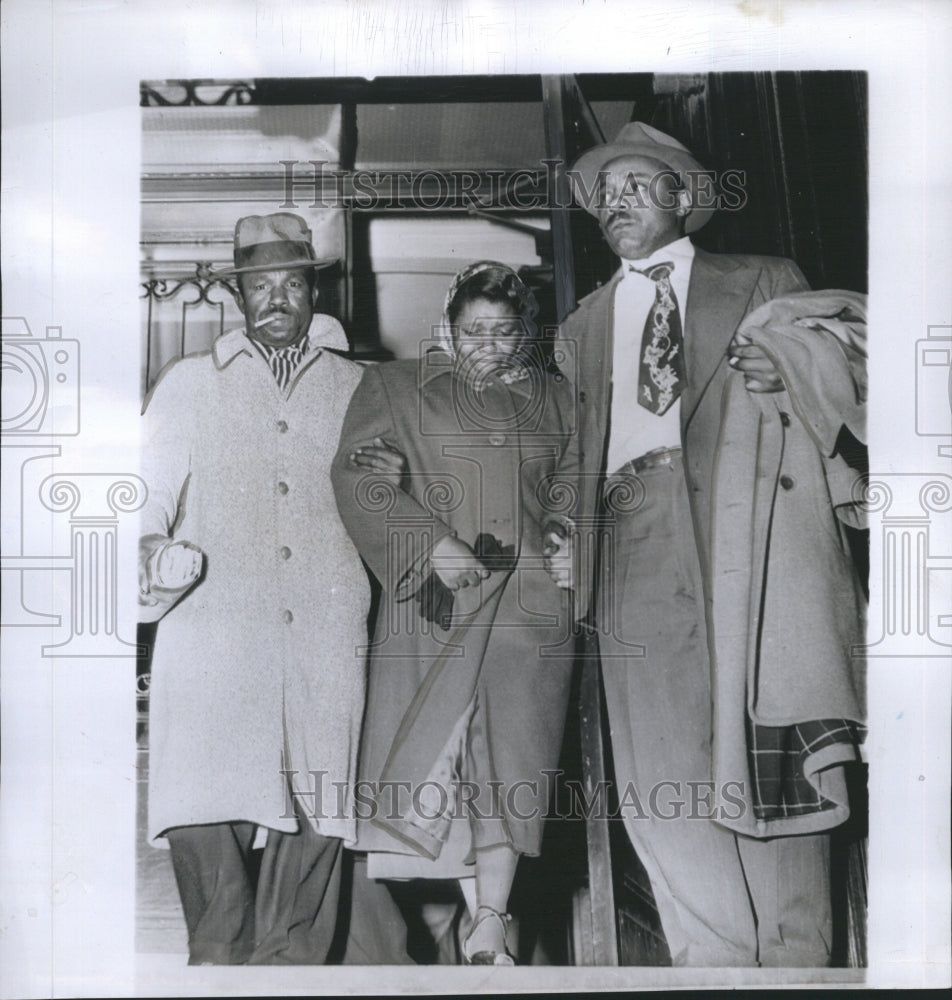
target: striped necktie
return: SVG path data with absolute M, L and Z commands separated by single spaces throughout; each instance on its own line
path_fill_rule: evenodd
M 665 413 L 679 396 L 686 384 L 686 372 L 684 364 L 682 326 L 678 303 L 669 277 L 675 266 L 672 262 L 660 262 L 642 271 L 631 266 L 631 270 L 643 274 L 655 283 L 655 300 L 647 316 L 642 339 L 639 368 L 638 403 L 658 415 Z
M 285 391 L 294 373 L 303 360 L 306 350 L 307 341 L 303 340 L 295 344 L 277 348 L 257 341 L 255 343 L 265 358 L 280 388 Z

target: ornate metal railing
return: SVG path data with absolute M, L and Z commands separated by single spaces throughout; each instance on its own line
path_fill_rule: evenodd
M 224 81 L 199 79 L 195 80 L 144 81 L 140 82 L 140 107 L 166 107 L 244 105 L 255 104 L 255 87 L 253 81 L 230 80 Z
M 209 340 L 224 331 L 227 299 L 214 296 L 216 292 L 226 291 L 237 304 L 238 298 L 237 287 L 224 277 L 216 276 L 208 262 L 200 262 L 195 265 L 195 274 L 180 277 L 172 276 L 152 276 L 141 283 L 142 293 L 140 297 L 146 301 L 145 332 L 145 389 L 151 386 L 153 377 L 162 366 L 153 364 L 155 349 L 155 314 L 157 306 L 181 298 L 178 325 L 177 350 L 164 360 L 185 355 L 190 314 L 204 307 L 211 307 L 215 328 Z

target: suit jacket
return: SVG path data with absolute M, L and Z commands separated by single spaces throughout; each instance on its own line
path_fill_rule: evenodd
M 808 425 L 788 391 L 766 394 L 746 393 L 741 375 L 728 366 L 727 346 L 747 316 L 765 302 L 807 288 L 802 275 L 792 262 L 779 258 L 711 254 L 696 250 L 683 326 L 687 385 L 681 397 L 681 434 L 685 473 L 699 563 L 705 587 L 707 634 L 711 655 L 713 714 L 712 778 L 716 781 L 749 781 L 744 717 L 767 727 L 837 717 L 860 721 L 863 716 L 862 664 L 853 654 L 863 637 L 863 598 L 843 526 L 830 501 L 830 481 L 845 470 L 844 459 L 831 453 L 843 419 L 828 408 L 822 433 Z M 579 523 L 582 528 L 596 519 L 605 463 L 612 383 L 613 297 L 617 278 L 582 301 L 560 330 L 568 369 L 577 382 L 580 431 Z M 845 819 L 845 793 L 841 784 L 830 793 L 843 800 L 841 808 L 812 816 L 758 822 L 751 807 L 732 826 L 739 831 L 761 836 L 814 831 Z M 744 581 L 743 593 L 731 592 L 735 607 L 714 598 L 715 587 L 723 588 L 725 572 Z M 721 467 L 738 458 L 744 475 L 725 484 Z M 746 523 L 746 535 L 724 526 Z M 719 811 L 732 816 L 735 807 Z

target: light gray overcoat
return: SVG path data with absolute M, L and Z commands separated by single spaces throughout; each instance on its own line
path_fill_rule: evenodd
M 334 781 L 343 790 L 353 780 L 365 687 L 366 618 L 369 607 L 369 584 L 360 559 L 338 516 L 329 473 L 346 407 L 362 373 L 358 365 L 323 349 L 316 341 L 314 323 L 309 355 L 283 393 L 266 362 L 240 329 L 223 334 L 208 353 L 182 359 L 167 369 L 152 391 L 144 416 L 144 477 L 150 490 L 140 526 L 145 546 L 169 537 L 190 541 L 205 552 L 205 575 L 177 604 L 143 609 L 146 621 L 161 618 L 153 657 L 150 714 L 149 837 L 155 839 L 174 826 L 244 820 L 287 832 L 298 827 L 288 804 L 284 771 L 290 769 L 305 812 L 314 812 L 317 831 L 352 842 L 355 830 L 350 808 L 339 808 Z M 322 786 L 322 799 L 305 795 Z

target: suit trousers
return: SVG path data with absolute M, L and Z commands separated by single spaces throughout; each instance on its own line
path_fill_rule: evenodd
M 366 877 L 366 866 L 342 849 L 341 840 L 318 835 L 303 817 L 297 834 L 269 830 L 256 878 L 253 870 L 252 851 L 256 827 L 247 821 L 173 828 L 167 834 L 189 936 L 189 964 L 408 964 L 405 923 L 387 888 Z
M 612 477 L 606 485 L 606 506 L 610 522 L 608 540 L 603 551 L 599 611 L 599 640 L 616 781 L 626 830 L 648 874 L 674 966 L 828 966 L 832 933 L 828 835 L 759 839 L 736 835 L 711 819 L 710 797 L 712 730 L 711 682 L 701 573 L 680 453 L 667 464 L 647 469 L 622 484 L 623 503 L 612 504 Z

